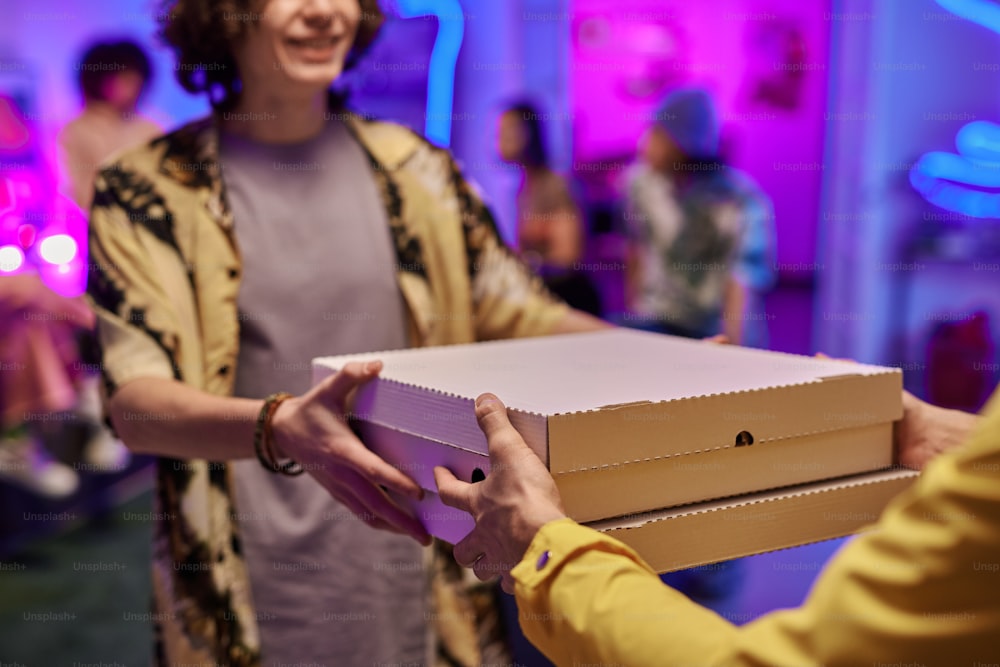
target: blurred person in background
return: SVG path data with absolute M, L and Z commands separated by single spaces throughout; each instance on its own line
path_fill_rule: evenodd
M 49 498 L 64 498 L 78 489 L 79 477 L 73 469 L 53 458 L 44 446 L 44 434 L 65 424 L 78 403 L 77 384 L 83 372 L 79 363 L 77 333 L 93 327 L 94 317 L 82 298 L 68 299 L 54 293 L 43 284 L 37 273 L 0 274 L 0 478 Z
M 121 150 L 144 143 L 162 133 L 162 129 L 153 121 L 138 113 L 137 108 L 150 83 L 153 73 L 148 55 L 140 45 L 130 40 L 97 41 L 86 48 L 80 60 L 78 82 L 84 106 L 82 112 L 65 126 L 58 137 L 62 160 L 63 188 L 85 213 L 90 208 L 97 171 L 102 164 Z M 108 469 L 120 469 L 126 465 L 130 457 L 128 450 L 102 423 L 99 393 L 99 373 L 83 373 L 80 385 L 80 412 L 98 425 L 89 444 L 85 463 Z M 93 348 L 92 337 L 88 331 L 82 338 L 83 351 L 88 357 Z M 97 367 L 96 360 L 89 360 L 88 367 Z
M 100 165 L 120 150 L 148 141 L 162 132 L 158 125 L 137 112 L 137 107 L 153 74 L 148 56 L 141 46 L 131 40 L 97 41 L 86 48 L 78 64 L 78 81 L 84 110 L 64 127 L 58 137 L 62 163 L 62 189 L 85 212 L 90 209 L 95 177 Z M 79 395 L 79 412 L 96 424 L 85 462 L 104 469 L 117 470 L 127 465 L 130 457 L 127 448 L 102 425 L 99 392 L 99 373 L 88 372 L 81 375 Z M 90 369 L 97 366 L 96 360 L 89 360 L 93 337 L 86 332 L 81 341 Z
M 45 497 L 62 498 L 71 495 L 79 486 L 78 470 L 113 472 L 122 470 L 129 460 L 129 452 L 102 426 L 97 384 L 99 376 L 80 346 L 96 322 L 83 298 L 64 298 L 45 283 L 43 269 L 53 268 L 43 248 L 48 237 L 65 235 L 79 220 L 75 206 L 55 195 L 55 181 L 43 161 L 37 133 L 25 110 L 15 98 L 0 94 L 0 164 L 0 254 L 0 478 Z M 64 455 L 82 458 L 73 462 L 75 470 L 53 457 L 45 445 L 59 445 Z M 60 268 L 73 270 L 68 263 Z
M 517 216 L 517 244 L 522 257 L 543 279 L 547 287 L 573 307 L 597 316 L 601 315 L 600 298 L 589 276 L 578 267 L 586 247 L 586 237 L 583 217 L 564 178 L 551 169 L 543 135 L 541 118 L 537 109 L 531 104 L 517 103 L 504 110 L 499 119 L 497 150 L 502 160 L 521 167 L 522 178 L 516 200 Z
M 773 286 L 774 229 L 772 204 L 747 175 L 719 161 L 720 126 L 714 103 L 704 90 L 684 87 L 668 94 L 655 112 L 655 121 L 640 141 L 639 160 L 626 174 L 626 226 L 629 238 L 626 284 L 627 323 L 635 327 L 699 339 L 723 332 L 733 343 L 759 347 L 766 347 L 766 329 L 761 296 Z
M 418 520 L 390 499 L 385 488 L 416 499 L 424 494 L 416 482 L 369 451 L 350 429 L 350 393 L 380 369 L 353 364 L 311 389 L 310 359 L 318 356 L 598 329 L 607 325 L 556 300 L 501 241 L 491 215 L 448 153 L 400 125 L 369 120 L 350 113 L 330 86 L 374 40 L 383 18 L 375 0 L 175 0 L 158 12 L 162 36 L 177 54 L 177 78 L 187 91 L 209 95 L 214 113 L 119 156 L 98 174 L 90 222 L 91 272 L 87 291 L 97 318 L 109 417 L 131 449 L 157 456 L 153 581 L 157 662 L 164 665 L 391 664 L 471 665 L 511 663 L 499 618 L 497 587 L 466 580 L 447 547 L 432 542 Z
M 85 212 L 89 209 L 93 192 L 95 175 L 101 163 L 119 150 L 148 141 L 163 132 L 158 125 L 137 112 L 137 106 L 150 81 L 152 70 L 148 56 L 140 46 L 132 40 L 98 42 L 89 46 L 79 61 L 79 83 L 84 105 L 82 112 L 64 127 L 59 138 L 68 193 Z

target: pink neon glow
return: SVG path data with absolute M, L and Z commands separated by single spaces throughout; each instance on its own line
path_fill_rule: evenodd
M 26 223 L 19 226 L 17 232 L 17 239 L 22 248 L 27 249 L 33 245 L 37 236 L 37 230 L 35 226 L 29 223 Z
M 19 150 L 27 144 L 30 138 L 30 132 L 21 119 L 19 113 L 7 99 L 0 98 L 0 150 L 9 151 Z

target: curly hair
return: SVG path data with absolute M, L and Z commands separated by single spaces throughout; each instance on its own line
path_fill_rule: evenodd
M 247 26 L 260 20 L 265 0 L 164 0 L 157 18 L 159 25 L 158 35 L 175 53 L 177 62 L 175 67 L 177 79 L 183 88 L 192 93 L 207 93 L 213 108 L 219 111 L 231 110 L 238 103 L 241 86 L 238 68 L 233 55 L 234 47 L 246 33 Z M 358 0 L 361 8 L 361 18 L 352 48 L 345 65 L 345 71 L 353 66 L 374 41 L 385 19 L 377 0 Z
M 144 89 L 152 75 L 152 68 L 148 56 L 140 45 L 130 40 L 102 41 L 90 45 L 80 59 L 79 70 L 79 84 L 85 100 L 105 100 L 104 82 L 121 71 L 134 71 L 142 77 Z

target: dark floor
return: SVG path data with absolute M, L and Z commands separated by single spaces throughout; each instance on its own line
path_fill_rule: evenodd
M 36 511 L 24 510 L 20 518 L 53 522 L 51 534 L 20 545 L 15 554 L 8 553 L 0 563 L 0 664 L 28 667 L 79 667 L 86 664 L 138 666 L 150 664 L 152 635 L 148 621 L 150 594 L 150 524 L 146 518 L 151 509 L 150 475 L 142 470 L 120 478 L 103 489 L 111 507 Z M 146 488 L 136 496 L 136 489 Z
M 88 474 L 76 498 L 61 503 L 43 502 L 9 487 L 0 486 L 0 665 L 15 664 L 24 667 L 78 667 L 89 664 L 135 667 L 149 665 L 151 633 L 148 621 L 149 598 L 150 526 L 141 516 L 150 511 L 150 471 L 137 463 L 127 473 L 106 477 Z M 731 595 L 715 604 L 716 611 L 740 625 L 767 611 L 800 604 L 825 560 L 841 545 L 839 540 L 743 559 L 744 582 Z M 769 296 L 767 310 L 775 316 L 770 321 L 770 348 L 808 354 L 811 350 L 811 289 L 785 285 Z M 518 641 L 516 663 L 528 667 L 548 664 L 523 641 Z

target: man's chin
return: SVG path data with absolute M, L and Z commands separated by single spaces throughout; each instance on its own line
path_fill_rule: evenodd
M 285 72 L 291 83 L 297 87 L 310 87 L 320 90 L 328 88 L 343 72 L 343 65 L 318 64 L 303 62 L 298 62 L 285 66 Z

